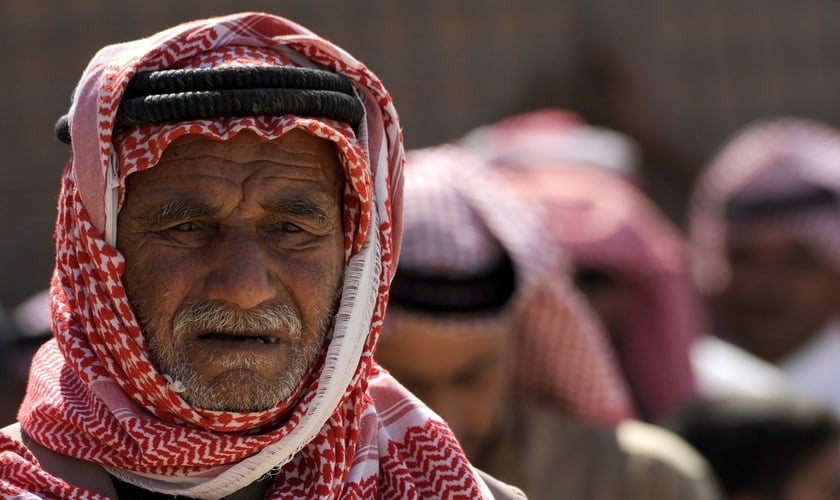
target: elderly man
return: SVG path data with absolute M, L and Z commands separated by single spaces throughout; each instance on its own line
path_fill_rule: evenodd
M 5 429 L 0 444 L 0 492 L 4 496 L 147 498 L 179 496 L 205 498 L 401 498 L 510 496 L 522 493 L 473 470 L 446 424 L 376 367 L 372 358 L 400 245 L 402 137 L 389 93 L 362 63 L 304 28 L 272 15 L 249 13 L 188 23 L 138 41 L 107 47 L 96 55 L 81 78 L 68 118 L 59 122 L 58 135 L 72 144 L 73 153 L 64 175 L 57 227 L 57 261 L 51 292 L 55 338 L 36 354 L 18 424 Z
M 511 195 L 492 170 L 480 165 L 480 160 L 458 148 L 448 146 L 409 153 L 405 195 L 405 237 L 403 251 L 391 291 L 390 305 L 375 359 L 449 422 L 473 463 L 501 479 L 520 486 L 532 499 L 717 499 L 711 472 L 701 457 L 672 433 L 631 419 L 630 401 L 609 345 L 581 298 L 574 293 L 557 246 L 549 245 L 533 206 Z
M 724 369 L 733 352 L 758 358 L 752 365 L 768 364 L 764 372 L 777 368 L 781 375 L 780 392 L 788 391 L 840 410 L 840 386 L 835 382 L 840 374 L 840 302 L 836 296 L 840 281 L 840 176 L 836 167 L 840 154 L 840 131 L 820 123 L 802 119 L 782 118 L 752 123 L 733 137 L 710 163 L 695 188 L 690 217 L 691 237 L 696 249 L 695 262 L 697 283 L 710 302 L 716 334 L 730 349 L 716 349 L 701 357 L 701 371 L 720 372 L 719 379 L 743 380 L 743 370 L 733 368 L 728 378 Z

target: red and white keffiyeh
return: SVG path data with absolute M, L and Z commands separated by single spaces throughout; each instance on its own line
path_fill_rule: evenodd
M 657 419 L 691 397 L 695 390 L 689 359 L 690 345 L 702 328 L 699 308 L 688 273 L 687 250 L 679 232 L 636 186 L 638 152 L 631 139 L 606 130 L 599 133 L 577 116 L 561 109 L 543 109 L 510 117 L 471 132 L 460 142 L 482 156 L 508 184 L 540 214 L 547 240 L 558 244 L 572 265 L 611 271 L 634 290 L 633 314 L 622 322 L 627 326 L 617 340 L 616 354 L 644 418 Z
M 403 155 L 401 131 L 391 98 L 375 75 L 352 56 L 302 27 L 271 14 L 247 13 L 183 24 L 143 40 L 106 47 L 94 57 L 75 92 L 71 113 L 73 154 L 64 175 L 57 227 L 57 263 L 51 291 L 55 339 L 47 343 L 34 358 L 27 395 L 18 417 L 23 430 L 36 442 L 58 453 L 104 466 L 111 474 L 146 489 L 174 495 L 218 498 L 236 491 L 269 473 L 277 473 L 268 498 L 473 498 L 490 495 L 445 424 L 373 363 L 372 352 L 381 329 L 388 289 L 399 251 Z M 145 341 L 120 279 L 126 263 L 114 246 L 117 216 L 128 174 L 153 166 L 169 143 L 182 134 L 200 134 L 222 140 L 246 129 L 271 140 L 295 127 L 334 142 L 345 171 L 344 216 L 346 257 L 342 296 L 327 346 L 301 387 L 288 420 L 277 422 L 278 415 L 292 403 L 270 411 L 244 413 L 198 410 L 188 406 L 150 362 Z M 165 68 L 246 64 L 290 65 L 325 68 L 348 76 L 367 110 L 358 137 L 346 123 L 293 116 L 236 118 L 141 126 L 113 138 L 112 127 L 122 93 L 135 72 Z M 50 498 L 93 498 L 97 496 L 49 475 L 22 443 L 0 436 L 0 495 L 13 496 L 28 493 Z
M 516 291 L 505 307 L 517 325 L 514 345 L 514 390 L 518 396 L 536 399 L 553 405 L 566 412 L 600 424 L 612 425 L 632 415 L 627 391 L 605 337 L 580 299 L 572 290 L 563 258 L 556 247 L 549 247 L 532 209 L 504 191 L 503 185 L 475 154 L 457 146 L 446 145 L 409 152 L 407 156 L 405 199 L 405 231 L 400 263 L 415 272 L 422 271 L 437 275 L 445 273 L 461 276 L 482 272 L 499 259 L 503 248 L 510 256 L 516 270 Z M 451 323 L 453 335 L 458 321 L 499 321 L 494 315 L 451 319 L 391 306 L 388 322 L 423 322 L 443 333 L 448 331 L 447 322 Z M 390 335 L 387 323 L 384 335 Z
M 840 197 L 840 176 L 837 171 L 840 154 L 840 130 L 823 123 L 801 118 L 786 117 L 758 121 L 747 125 L 730 139 L 713 158 L 699 179 L 693 193 L 689 210 L 689 228 L 693 249 L 694 277 L 699 287 L 706 293 L 715 293 L 723 288 L 729 280 L 729 270 L 725 254 L 727 245 L 748 240 L 758 233 L 768 234 L 775 233 L 794 235 L 810 246 L 814 252 L 832 266 L 840 269 L 840 212 L 835 205 L 786 212 L 738 223 L 726 220 L 727 205 L 735 199 L 754 202 L 780 200 L 814 188 L 824 189 Z
M 615 277 L 630 289 L 631 301 L 613 342 L 625 376 L 641 413 L 653 421 L 661 418 L 693 397 L 696 391 L 689 355 L 692 343 L 702 332 L 700 305 L 691 283 L 686 243 L 675 226 L 633 184 L 610 172 L 588 166 L 558 163 L 512 164 L 499 166 L 499 172 L 517 182 L 511 182 L 521 193 L 542 206 L 548 235 L 566 252 L 574 267 L 601 270 Z

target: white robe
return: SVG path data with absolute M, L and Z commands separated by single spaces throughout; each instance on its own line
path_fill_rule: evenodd
M 700 393 L 707 396 L 744 396 L 781 397 L 825 405 L 830 407 L 840 415 L 840 335 L 840 321 L 829 322 L 813 339 L 777 364 L 771 364 L 728 342 L 712 335 L 707 335 L 696 341 L 691 353 L 691 360 Z

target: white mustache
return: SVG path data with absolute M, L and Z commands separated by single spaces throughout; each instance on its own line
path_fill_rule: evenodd
M 251 333 L 260 333 L 277 336 L 279 332 L 285 338 L 292 340 L 300 339 L 302 332 L 302 322 L 295 308 L 278 302 L 267 302 L 250 309 L 242 309 L 220 302 L 188 301 L 180 306 L 173 319 L 173 336 L 178 339 L 210 332 Z

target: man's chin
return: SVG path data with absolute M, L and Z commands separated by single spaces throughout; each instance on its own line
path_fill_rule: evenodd
M 275 380 L 270 380 L 261 375 L 249 370 L 229 370 L 217 376 L 208 384 L 202 384 L 196 383 L 188 384 L 182 397 L 195 408 L 217 411 L 246 412 L 264 411 L 274 408 L 283 402 L 289 395 L 291 391 L 284 387 L 282 383 Z

